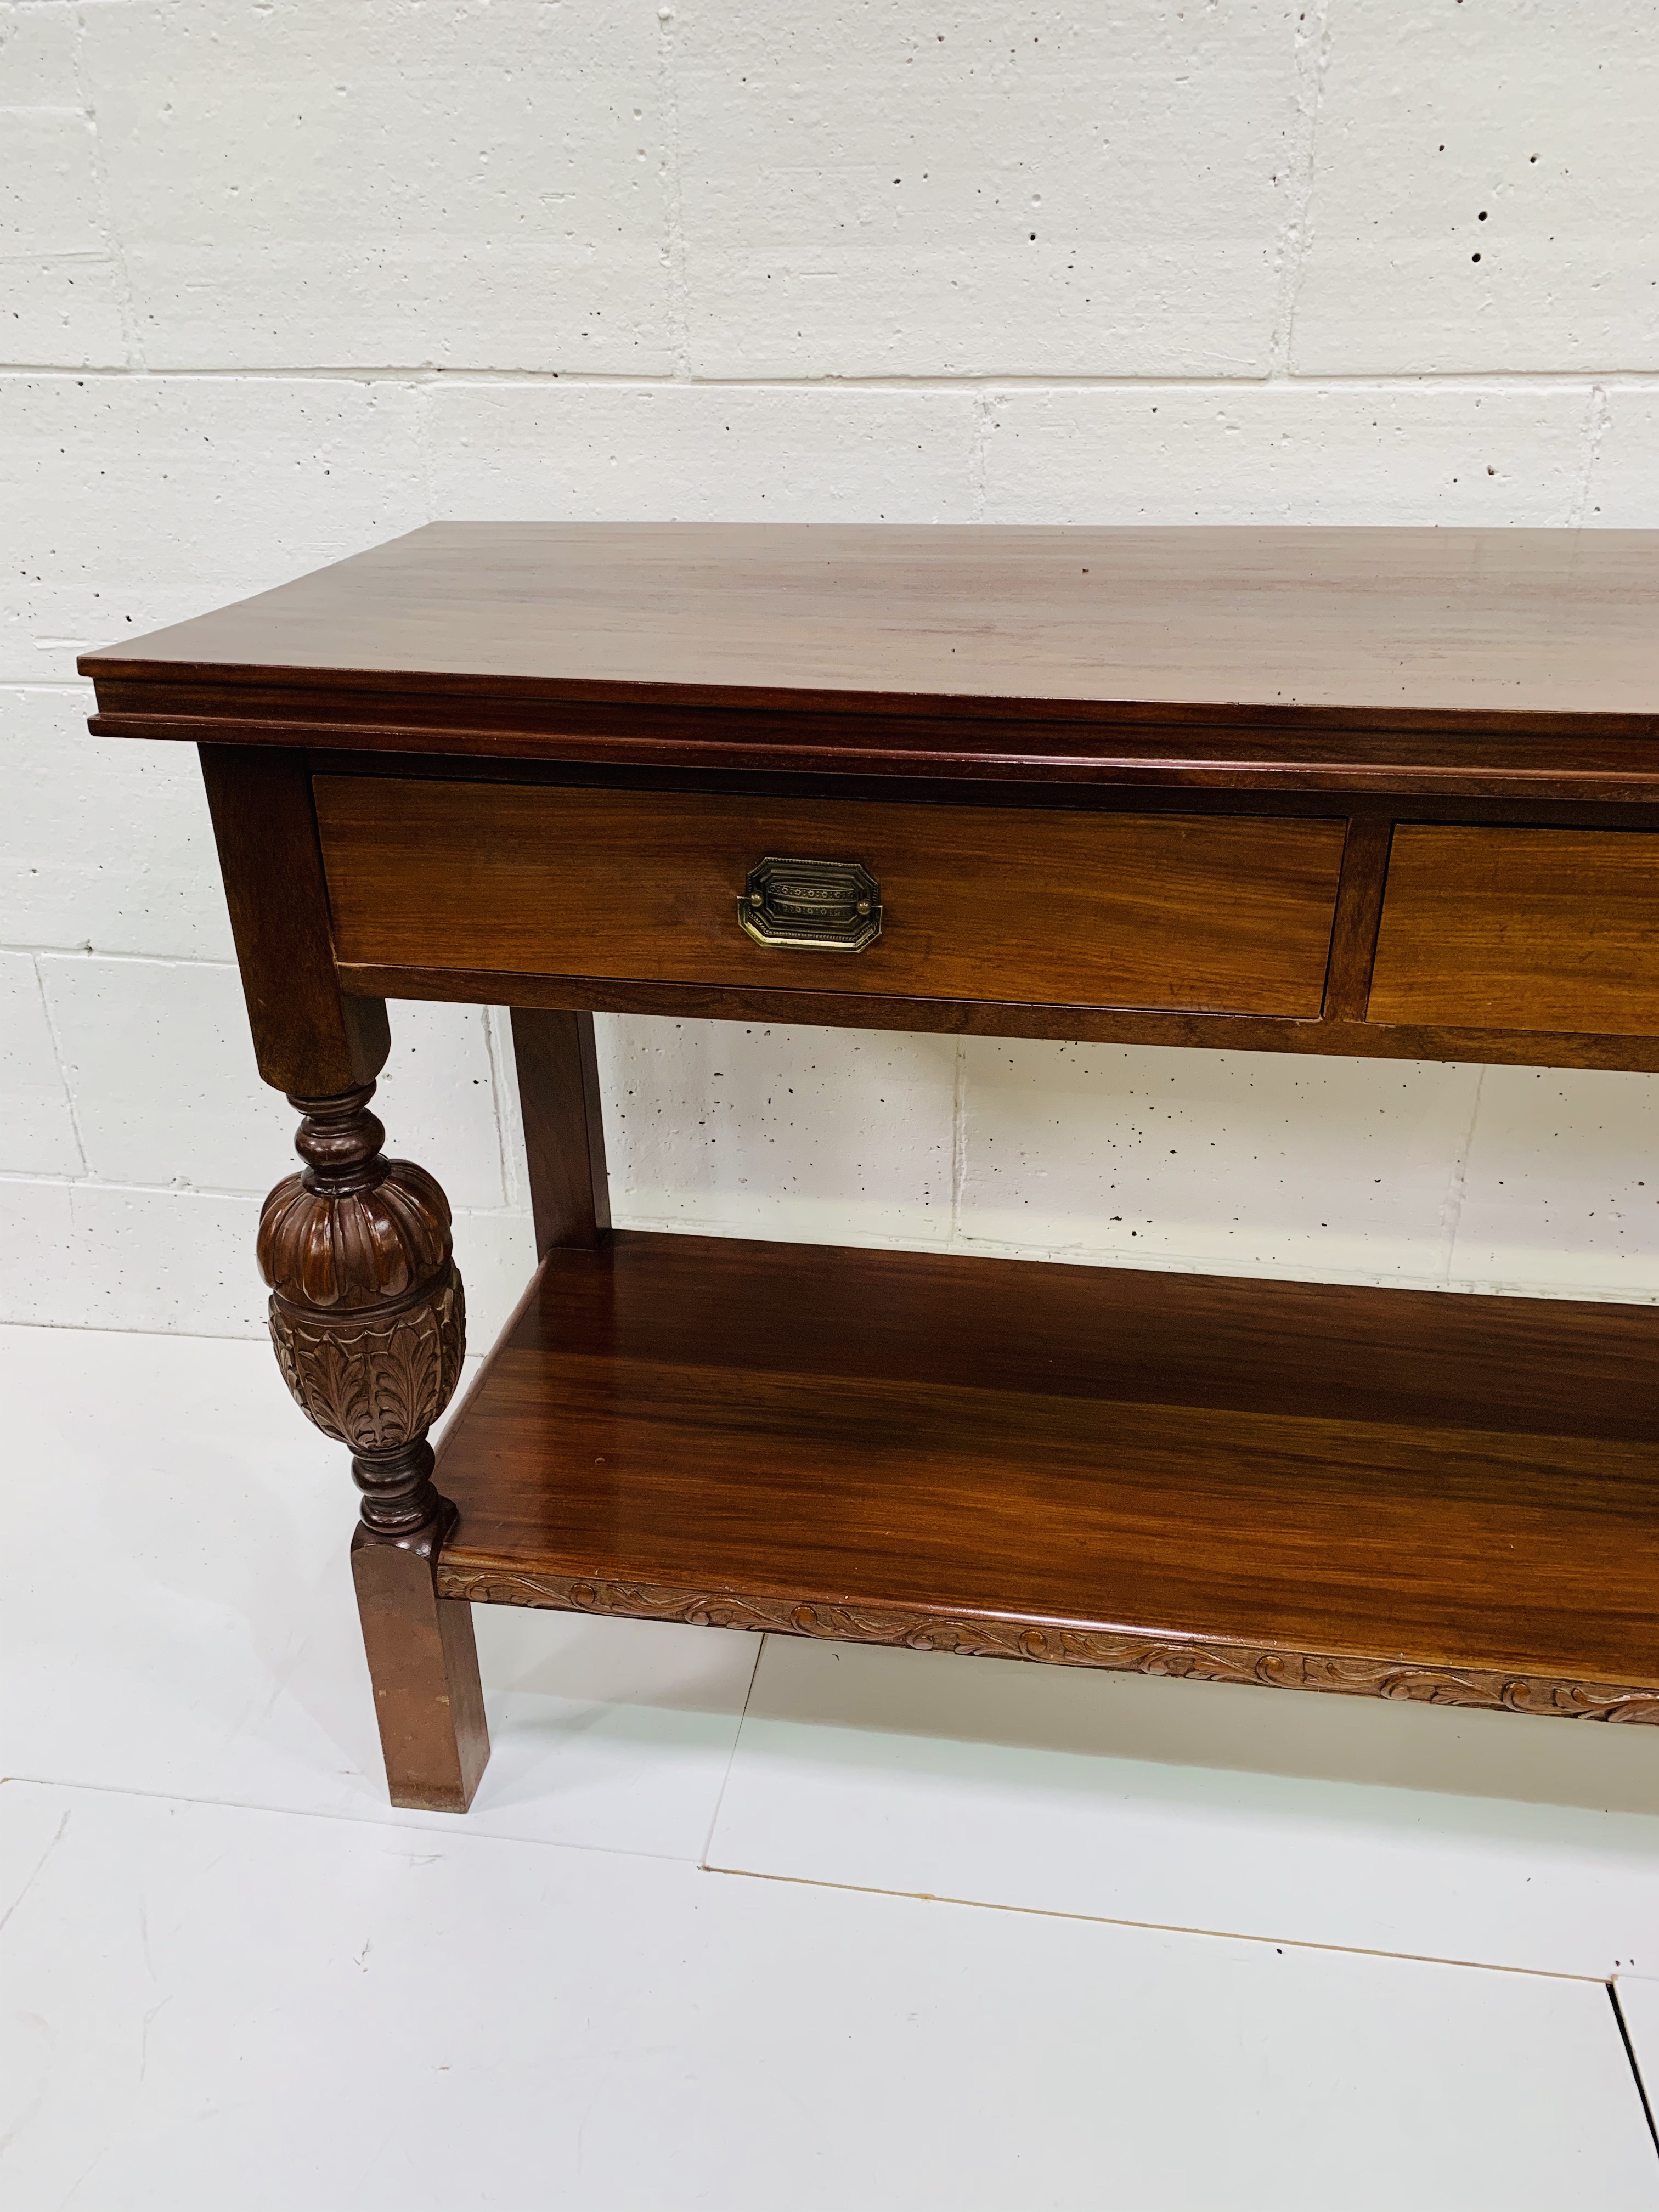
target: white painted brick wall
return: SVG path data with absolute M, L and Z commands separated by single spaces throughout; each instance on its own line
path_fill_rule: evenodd
M 72 1324 L 257 1334 L 262 1300 L 250 1256 L 258 1197 L 286 1165 L 289 1111 L 255 1079 L 194 760 L 183 750 L 91 740 L 74 653 L 256 590 L 438 515 L 1659 526 L 1659 21 L 1650 0 L 1155 4 L 1103 11 L 975 0 L 941 14 L 912 1 L 285 0 L 0 0 L 0 1316 Z M 602 1019 L 602 1062 L 618 1218 L 642 1224 L 1620 1299 L 1659 1297 L 1659 1089 L 1643 1078 Z M 451 1190 L 479 1341 L 493 1333 L 530 1264 L 515 1103 L 499 1014 L 402 1006 L 381 1098 L 394 1146 L 433 1166 Z
M 704 376 L 1250 376 L 1271 362 L 1286 203 L 1293 197 L 1300 138 L 1298 7 L 1291 3 L 1061 9 L 990 0 L 939 12 L 907 0 L 773 6 L 681 7 L 671 19 L 689 367 Z

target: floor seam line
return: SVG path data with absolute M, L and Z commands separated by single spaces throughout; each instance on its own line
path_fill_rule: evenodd
M 1373 1947 L 1317 1942 L 1304 1939 L 1266 1936 L 1228 1929 L 1147 1920 L 922 1891 L 897 1889 L 738 1867 L 710 1865 L 702 1870 L 737 1879 L 775 1882 L 860 1895 L 883 1896 L 978 1911 L 1014 1913 L 1030 1917 L 1071 1921 L 1085 1924 L 1139 1929 L 1211 1941 L 1246 1943 L 1333 1956 L 1368 1958 L 1448 1967 L 1459 1971 L 1512 1974 L 1536 1980 L 1609 1987 L 1606 1975 L 1596 1972 L 1575 1972 L 1423 1953 L 1382 1950 Z
M 750 1704 L 769 1639 L 763 1632 L 759 1638 L 743 1703 L 702 1849 L 696 1862 L 701 1871 L 724 1871 L 709 1868 L 708 1858 Z
M 1620 2039 L 1656 2154 L 1659 2154 L 1659 2128 L 1617 1989 L 1617 1977 L 1607 1979 L 1606 1986 Z
M 67 1790 L 150 1803 L 198 1806 L 212 1809 L 327 1822 L 337 1827 L 407 1836 L 414 1835 L 577 1852 L 587 1856 L 614 1857 L 702 1870 L 696 1856 L 648 1851 L 629 1847 L 531 1836 L 506 1835 L 467 1824 L 467 1815 L 453 1815 L 453 1828 L 401 1822 L 395 1816 L 398 1808 L 388 1806 L 386 1814 L 368 1815 L 196 1795 L 182 1790 L 145 1790 L 126 1785 L 9 1771 L 0 1776 L 0 1789 L 13 1784 L 38 1788 Z

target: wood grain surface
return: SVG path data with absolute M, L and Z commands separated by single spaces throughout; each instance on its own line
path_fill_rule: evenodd
M 1464 1024 L 1517 1031 L 1568 1030 L 1659 1036 L 1659 834 L 1407 823 L 1395 831 L 1369 1006 L 1373 1021 Z
M 592 1015 L 588 1012 L 555 1012 L 518 1006 L 512 1011 L 511 1030 L 538 1255 L 558 1245 L 592 1249 L 610 1232 L 611 1215 L 602 1105 Z
M 1376 721 L 1421 714 L 1474 716 L 1511 726 L 1537 716 L 1655 718 L 1659 709 L 1659 534 L 1644 532 L 1239 528 L 1024 528 L 483 522 L 436 524 L 239 605 L 82 658 L 94 677 L 304 680 L 450 678 L 465 687 L 716 705 L 788 696 L 795 704 L 860 702 L 872 711 L 919 699 L 1255 709 L 1277 719 L 1305 708 L 1358 711 Z
M 1659 1072 L 1659 1037 L 1497 1030 L 1334 1018 L 1321 1020 L 1009 1001 L 887 997 L 872 994 L 636 981 L 388 965 L 344 966 L 339 971 L 343 988 L 392 998 L 641 1013 L 674 1019 L 750 1020 L 842 1027 L 1377 1059 L 1455 1060 L 1491 1064 Z
M 1204 1637 L 1257 1650 L 1659 1688 L 1659 1316 L 1644 1309 L 1439 1296 L 618 1232 L 599 1253 L 557 1252 L 446 1437 L 438 1480 L 461 1514 L 443 1554 L 441 1589 L 532 1576 L 933 1616 L 1162 1639 Z
M 1364 1018 L 1385 884 L 1392 825 L 1388 819 L 1359 812 L 1348 820 L 1323 1012 L 1327 1022 L 1356 1022 Z
M 464 1804 L 487 1752 L 463 1601 L 482 1598 L 1551 1712 L 1659 1722 L 1659 1314 L 1632 1308 L 1468 1298 L 639 1235 L 609 1236 L 589 1008 L 1259 1048 L 1659 1069 L 1653 830 L 1659 796 L 1659 532 L 1024 530 L 479 524 L 434 526 L 220 612 L 81 659 L 98 690 L 96 733 L 199 742 L 261 1073 L 319 1108 L 366 1093 L 386 1050 L 386 993 L 513 1004 L 541 1271 L 446 1437 L 440 1481 L 461 1513 L 355 1554 L 390 1771 L 403 1802 Z M 736 927 L 743 877 L 767 855 L 859 860 L 881 880 L 884 933 L 857 956 L 763 950 Z M 391 1524 L 436 1500 L 422 1440 L 358 1449 L 366 1516 Z
M 202 745 L 200 757 L 257 1062 L 263 1080 L 290 1096 L 325 1097 L 374 1079 L 390 1054 L 390 1030 L 384 1000 L 369 994 L 343 994 L 335 970 L 310 779 L 302 754 Z
M 343 963 L 377 963 L 903 996 L 987 998 L 1194 1008 L 1313 1018 L 1321 1008 L 1344 841 L 1341 821 L 924 807 L 319 775 L 315 788 L 338 955 Z M 879 879 L 885 924 L 879 939 L 857 954 L 760 947 L 738 927 L 737 902 L 750 869 L 767 855 L 860 860 Z
M 379 1541 L 361 1527 L 353 1535 L 351 1565 L 391 1803 L 453 1814 L 467 1811 L 489 1759 L 490 1749 L 471 1606 L 441 1596 L 435 1588 L 436 1527 L 398 1541 Z

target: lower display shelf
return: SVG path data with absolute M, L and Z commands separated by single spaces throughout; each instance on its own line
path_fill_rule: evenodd
M 459 1513 L 438 1566 L 441 1595 L 1236 1680 L 1659 1724 L 1659 1312 L 1645 1308 L 1401 1291 L 622 1232 L 597 1252 L 555 1251 L 448 1428 L 436 1479 Z

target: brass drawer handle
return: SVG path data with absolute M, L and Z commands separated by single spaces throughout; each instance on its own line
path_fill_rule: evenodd
M 744 890 L 737 902 L 738 920 L 748 936 L 763 946 L 860 952 L 873 941 L 882 931 L 882 909 L 878 881 L 859 862 L 767 856 L 748 872 Z

